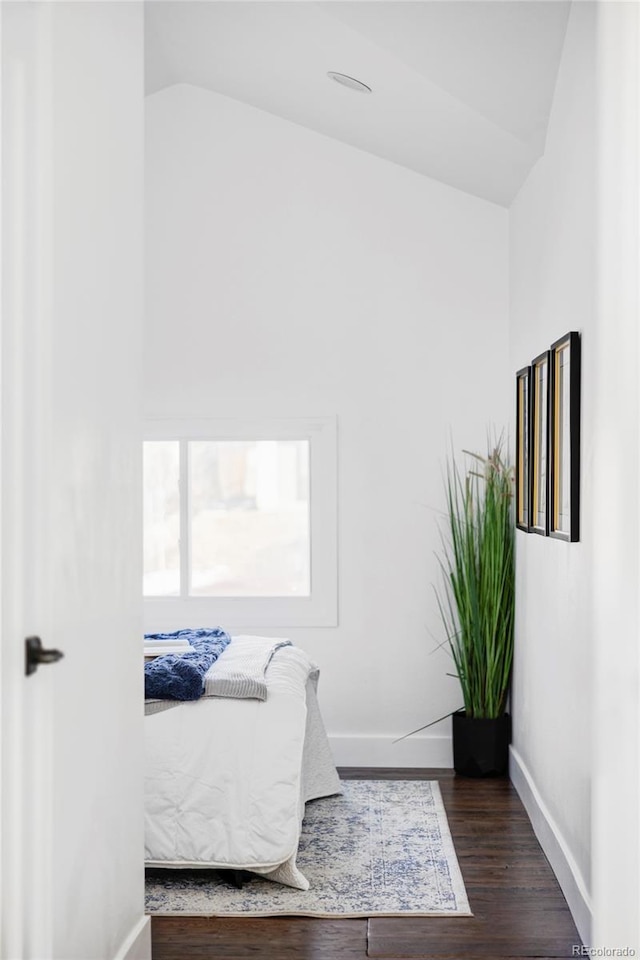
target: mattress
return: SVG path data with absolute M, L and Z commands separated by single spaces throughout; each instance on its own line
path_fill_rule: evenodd
M 296 856 L 305 801 L 341 792 L 316 698 L 317 670 L 304 652 L 290 645 L 275 652 L 266 675 L 268 691 L 266 700 L 204 698 L 146 717 L 145 794 L 145 859 L 148 866 L 174 868 L 223 868 L 248 870 L 300 889 L 308 889 L 308 882 L 296 866 Z

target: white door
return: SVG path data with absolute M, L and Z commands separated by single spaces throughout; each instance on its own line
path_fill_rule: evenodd
M 3 960 L 96 960 L 149 955 L 148 929 L 143 916 L 141 600 L 140 517 L 140 346 L 142 319 L 143 33 L 140 3 L 9 3 L 0 4 L 2 75 L 2 273 L 0 447 L 2 629 L 1 654 L 1 952 Z M 25 637 L 39 635 L 45 647 L 61 649 L 65 657 L 25 676 Z

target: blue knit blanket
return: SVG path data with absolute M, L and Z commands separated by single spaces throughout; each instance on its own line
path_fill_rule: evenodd
M 220 628 L 210 629 L 185 629 L 171 633 L 161 634 L 146 634 L 145 639 L 166 639 L 168 643 L 179 638 L 188 640 L 195 652 L 182 655 L 167 654 L 145 663 L 145 699 L 172 699 L 184 701 L 200 699 L 204 691 L 204 676 L 231 641 L 231 637 Z

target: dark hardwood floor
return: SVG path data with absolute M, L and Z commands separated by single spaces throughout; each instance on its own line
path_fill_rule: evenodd
M 558 883 L 534 835 L 521 802 L 508 779 L 466 780 L 447 770 L 354 769 L 340 769 L 342 779 L 431 779 L 439 782 L 467 892 L 474 917 L 449 918 L 384 918 L 332 920 L 305 918 L 152 918 L 153 960 L 240 960 L 252 957 L 279 960 L 345 960 L 421 958 L 432 960 L 499 960 L 534 957 L 543 960 L 571 958 L 581 942 Z

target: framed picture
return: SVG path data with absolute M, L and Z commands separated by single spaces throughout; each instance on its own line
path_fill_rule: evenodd
M 526 367 L 516 373 L 516 457 L 515 470 L 516 492 L 515 502 L 516 514 L 516 526 L 526 532 L 530 532 L 530 496 L 531 492 L 530 473 L 530 444 L 531 426 L 530 419 L 531 367 Z
M 549 439 L 549 536 L 574 542 L 579 540 L 580 419 L 580 335 L 572 331 L 551 345 L 550 354 L 550 416 Z
M 549 534 L 548 495 L 548 435 L 549 413 L 549 352 L 547 351 L 532 361 L 531 370 L 531 406 L 530 465 L 531 469 L 530 486 L 530 508 L 529 527 L 530 531 L 545 536 Z

